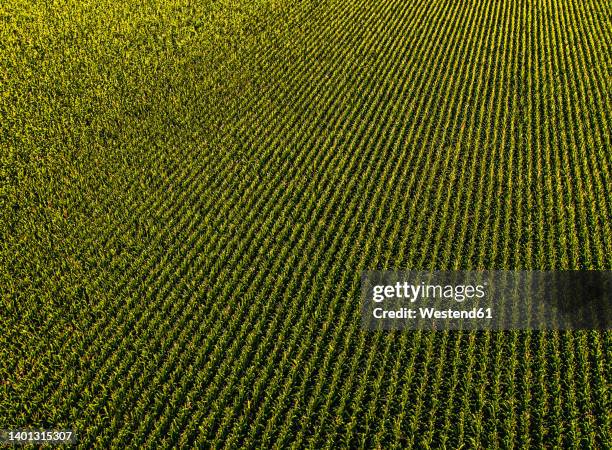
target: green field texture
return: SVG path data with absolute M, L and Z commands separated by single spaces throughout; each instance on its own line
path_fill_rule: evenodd
M 143 0 L 4 0 L 0 12 L 0 428 L 73 428 L 81 448 L 344 447 L 386 448 L 611 447 L 610 332 L 365 332 L 360 327 L 360 270 L 612 269 L 612 96 L 612 2 L 604 0 Z

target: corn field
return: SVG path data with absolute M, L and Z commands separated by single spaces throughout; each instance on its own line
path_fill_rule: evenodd
M 391 269 L 436 270 L 612 270 L 612 2 L 601 0 L 151 0 L 135 2 L 108 0 L 4 0 L 0 7 L 0 429 L 73 429 L 80 448 L 611 448 L 610 351 L 612 335 L 607 331 L 365 331 L 360 322 L 360 271 Z

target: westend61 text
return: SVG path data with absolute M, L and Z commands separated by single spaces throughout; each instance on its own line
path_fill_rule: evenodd
M 401 308 L 397 310 L 392 310 L 388 311 L 381 308 L 375 308 L 373 311 L 374 318 L 379 319 L 491 319 L 493 316 L 492 308 L 474 308 L 470 310 L 455 310 L 449 309 L 441 310 L 434 308 L 420 308 L 416 309 L 406 308 Z

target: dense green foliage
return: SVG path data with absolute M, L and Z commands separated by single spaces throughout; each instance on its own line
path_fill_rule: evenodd
M 359 274 L 362 269 L 398 268 L 421 269 L 612 269 L 611 108 L 612 3 L 604 0 L 316 0 L 147 0 L 5 0 L 0 5 L 0 428 L 43 427 L 76 429 L 82 447 L 228 446 L 414 446 L 610 446 L 610 332 L 363 332 L 359 326 Z

